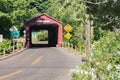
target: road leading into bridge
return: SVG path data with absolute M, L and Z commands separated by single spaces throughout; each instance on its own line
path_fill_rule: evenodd
M 74 55 L 60 48 L 31 48 L 29 49 L 28 49 L 23 52 L 5 60 L 0 61 L 0 80 L 71 80 L 71 77 L 70 70 L 74 68 L 78 65 L 82 63 L 81 61 L 81 57 L 79 56 Z

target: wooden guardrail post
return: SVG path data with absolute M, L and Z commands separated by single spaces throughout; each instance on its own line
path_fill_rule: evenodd
M 82 49 L 80 45 L 80 54 L 82 54 Z
M 5 55 L 5 47 L 3 50 L 3 54 Z
M 13 51 L 12 51 L 14 54 L 14 46 L 12 47 Z
M 73 49 L 73 44 L 71 44 L 71 48 Z
M 65 47 L 67 47 L 67 43 L 65 41 Z
M 70 48 L 70 45 L 68 41 L 68 48 Z
M 71 42 L 70 44 L 70 50 L 71 48 Z
M 75 51 L 77 51 L 77 46 L 75 44 Z
M 62 42 L 62 47 L 64 47 L 64 42 Z

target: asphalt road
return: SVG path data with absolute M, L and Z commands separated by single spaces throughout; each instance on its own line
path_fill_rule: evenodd
M 71 80 L 71 77 L 70 70 L 76 67 L 77 65 L 82 64 L 80 56 L 77 56 L 68 52 L 67 51 L 60 48 L 30 48 L 32 49 L 28 49 L 21 53 L 7 59 L 0 61 L 0 80 Z

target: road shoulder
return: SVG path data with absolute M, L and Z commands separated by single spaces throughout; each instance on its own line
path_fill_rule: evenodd
M 11 53 L 7 55 L 0 56 L 0 61 L 11 57 L 16 55 L 26 50 L 28 48 L 24 48 L 22 49 L 17 51 L 13 53 Z

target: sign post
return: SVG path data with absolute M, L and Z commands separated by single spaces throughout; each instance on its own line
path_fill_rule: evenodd
M 64 28 L 64 29 L 67 33 L 63 36 L 67 39 L 68 39 L 68 47 L 70 47 L 69 40 L 72 36 L 70 33 L 70 32 L 72 29 L 71 25 L 67 24 Z
M 66 39 L 67 37 L 68 41 L 72 36 L 68 31 L 65 36 Z
M 67 32 L 70 32 L 72 29 L 71 25 L 67 24 L 64 28 Z
M 0 42 L 4 41 L 3 40 L 3 35 L 0 35 Z
M 17 31 L 18 29 L 14 26 L 9 29 L 11 31 Z
M 64 27 L 64 31 L 65 29 L 67 33 L 66 33 L 64 37 L 68 39 L 69 40 L 72 36 L 70 33 L 70 32 L 72 29 L 72 27 L 68 24 Z
M 20 31 L 11 31 L 11 36 L 13 37 L 17 37 L 17 39 L 20 35 Z
M 17 49 L 18 47 L 18 42 L 17 44 L 18 38 L 20 35 L 20 31 L 18 31 L 18 29 L 14 26 L 9 29 L 11 33 L 12 40 L 13 50 L 14 50 L 14 46 L 16 46 Z M 15 39 L 14 41 L 14 38 L 17 38 L 17 40 Z M 14 51 L 13 51 L 13 52 L 14 52 Z

